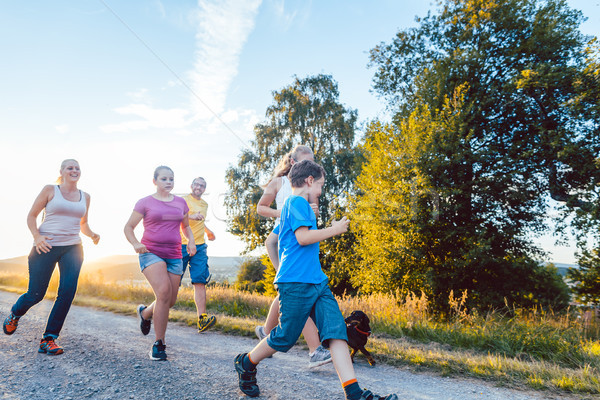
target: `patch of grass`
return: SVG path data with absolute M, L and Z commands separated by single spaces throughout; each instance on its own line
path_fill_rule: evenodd
M 370 316 L 373 333 L 367 346 L 380 362 L 411 367 L 420 370 L 431 370 L 447 376 L 464 375 L 494 381 L 498 384 L 564 393 L 577 393 L 582 397 L 600 394 L 600 342 L 598 336 L 598 321 L 579 322 L 575 312 L 557 315 L 547 311 L 514 309 L 480 315 L 476 312 L 467 312 L 462 305 L 466 295 L 450 301 L 454 311 L 442 321 L 429 312 L 429 303 L 425 295 L 410 295 L 402 299 L 392 295 L 375 294 L 361 297 L 345 297 L 338 300 L 344 316 L 357 309 L 363 310 Z M 263 322 L 268 312 L 272 297 L 238 291 L 231 286 L 210 284 L 207 288 L 207 312 L 217 315 L 218 321 L 214 329 L 230 334 L 254 337 L 254 327 Z M 136 305 L 140 303 L 148 304 L 155 298 L 148 284 L 127 283 L 123 284 L 105 284 L 98 276 L 88 275 L 81 278 L 75 303 L 113 312 L 134 315 Z M 170 314 L 170 320 L 194 326 L 197 320 L 192 287 L 182 287 L 175 305 Z M 28 286 L 25 277 L 0 275 L 0 290 L 22 291 Z M 57 280 L 53 278 L 47 297 L 55 297 Z

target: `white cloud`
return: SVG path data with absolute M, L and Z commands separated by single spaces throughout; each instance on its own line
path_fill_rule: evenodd
M 162 17 L 162 18 L 166 18 L 166 12 L 164 6 L 160 0 L 156 0 L 155 3 L 156 6 L 158 10 Z
M 258 121 L 252 110 L 225 110 L 226 95 L 232 81 L 238 72 L 239 58 L 244 45 L 254 27 L 254 21 L 262 0 L 249 0 L 245 1 L 233 0 L 220 1 L 214 0 L 198 0 L 198 9 L 195 13 L 197 47 L 193 69 L 188 73 L 192 92 L 189 108 L 158 109 L 150 105 L 152 99 L 148 90 L 143 88 L 126 94 L 136 103 L 115 109 L 118 114 L 140 117 L 138 119 L 105 125 L 100 128 L 104 133 L 120 133 L 152 129 L 169 129 L 183 136 L 193 135 L 192 125 L 201 122 L 203 134 L 213 134 L 234 129 L 227 124 L 236 123 L 246 128 L 250 121 Z M 180 86 L 180 82 L 170 79 L 164 89 Z M 163 4 L 157 1 L 159 8 Z
M 286 32 L 294 23 L 299 24 L 303 24 L 307 22 L 310 15 L 310 11 L 312 6 L 312 1 L 305 1 L 299 2 L 294 7 L 290 7 L 286 7 L 286 0 L 275 0 L 272 2 L 275 15 L 279 23 Z M 290 8 L 294 8 L 291 12 Z
M 191 112 L 187 109 L 178 108 L 168 109 L 162 109 L 154 108 L 146 104 L 133 104 L 115 109 L 116 112 L 123 115 L 132 115 L 142 118 L 137 120 L 126 121 L 121 123 L 105 125 L 99 128 L 104 132 L 108 133 L 123 132 L 129 132 L 138 130 L 154 128 L 163 129 L 177 129 L 182 130 L 188 126 L 191 122 L 188 117 Z
M 190 74 L 194 94 L 192 98 L 192 109 L 196 118 L 201 119 L 212 118 L 213 112 L 219 114 L 223 112 L 225 105 L 227 91 L 238 70 L 239 59 L 243 46 L 254 27 L 254 20 L 262 0 L 250 0 L 242 1 L 230 0 L 222 1 L 198 0 L 199 10 L 197 16 L 198 29 L 196 34 L 197 46 L 193 71 Z
M 128 92 L 127 94 L 133 101 L 138 102 L 147 101 L 149 92 L 147 88 L 141 88 L 134 92 Z
M 70 126 L 67 124 L 60 124 L 62 125 L 55 126 L 55 130 L 59 133 L 61 134 L 65 134 L 69 132 L 70 130 Z
M 286 12 L 285 7 L 285 0 L 274 1 L 274 8 L 276 15 L 278 19 L 285 27 L 289 27 L 293 22 L 297 14 L 297 9 L 292 12 Z

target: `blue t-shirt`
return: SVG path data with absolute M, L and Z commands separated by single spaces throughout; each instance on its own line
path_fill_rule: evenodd
M 295 232 L 298 228 L 306 226 L 311 230 L 316 230 L 317 228 L 315 215 L 307 200 L 300 196 L 292 195 L 287 198 L 281 211 L 280 222 L 274 231 L 278 236 L 280 266 L 277 274 L 274 283 L 287 283 L 291 282 L 300 283 L 310 283 L 315 284 L 320 283 L 327 279 L 327 276 L 323 273 L 319 259 L 319 242 L 304 246 L 301 246 L 296 239 Z

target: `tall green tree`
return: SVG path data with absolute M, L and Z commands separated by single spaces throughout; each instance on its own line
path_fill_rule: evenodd
M 580 303 L 593 305 L 597 306 L 600 305 L 600 250 L 596 249 L 591 251 L 584 250 L 578 260 L 578 268 L 573 268 L 568 271 L 568 277 L 574 284 L 574 291 L 577 299 Z
M 589 181 L 586 190 L 581 192 L 587 202 L 587 206 L 579 207 L 567 202 L 563 208 L 563 215 L 571 216 L 574 210 L 573 225 L 580 253 L 577 262 L 580 268 L 569 270 L 569 277 L 575 285 L 574 289 L 577 299 L 584 304 L 588 303 L 598 305 L 600 304 L 600 158 L 596 158 L 596 164 L 587 167 L 593 169 L 592 177 Z M 573 106 L 581 113 L 596 121 L 600 121 L 600 44 L 595 37 L 588 45 L 586 49 L 586 67 L 583 71 L 582 78 L 578 83 L 582 93 Z M 600 139 L 597 134 L 597 143 Z
M 293 83 L 273 93 L 273 104 L 266 110 L 266 121 L 258 124 L 254 127 L 255 138 L 239 157 L 237 164 L 229 167 L 226 173 L 229 190 L 225 200 L 229 218 L 228 223 L 228 230 L 243 239 L 249 251 L 261 246 L 272 228 L 274 221 L 260 217 L 256 212 L 256 206 L 262 194 L 262 185 L 266 184 L 273 170 L 280 159 L 296 145 L 301 144 L 307 145 L 313 150 L 316 161 L 323 165 L 326 172 L 326 183 L 320 201 L 319 223 L 327 222 L 338 207 L 343 207 L 346 202 L 346 193 L 352 189 L 357 172 L 359 156 L 355 146 L 355 137 L 357 112 L 340 104 L 338 86 L 331 76 L 322 74 L 303 78 L 295 78 Z
M 598 120 L 576 110 L 589 103 L 580 84 L 586 65 L 585 49 L 589 40 L 580 33 L 581 13 L 571 9 L 561 0 L 447 0 L 439 2 L 439 12 L 420 19 L 417 27 L 399 32 L 391 43 L 379 45 L 371 51 L 371 65 L 376 68 L 374 87 L 389 103 L 389 108 L 395 112 L 394 129 L 386 134 L 399 143 L 397 158 L 385 160 L 402 171 L 408 181 L 397 183 L 394 189 L 400 194 L 388 200 L 403 199 L 404 215 L 418 213 L 410 218 L 400 218 L 411 233 L 393 258 L 388 251 L 383 253 L 395 282 L 399 287 L 415 285 L 421 280 L 441 299 L 451 290 L 469 289 L 474 305 L 502 305 L 504 297 L 522 302 L 541 294 L 536 281 L 547 275 L 537 262 L 543 252 L 532 243 L 531 235 L 547 231 L 548 198 L 552 198 L 579 209 L 590 206 L 583 194 L 595 172 L 595 160 L 599 155 Z M 434 192 L 439 200 L 438 220 L 431 222 L 413 208 L 421 199 L 410 201 L 410 184 L 427 193 Z M 407 277 L 398 266 L 398 257 L 406 258 L 406 264 L 418 265 L 417 273 Z M 557 287 L 555 292 L 543 294 L 548 303 L 564 303 L 563 287 Z M 364 167 L 360 183 L 379 178 L 380 169 Z M 406 148 L 427 148 L 427 158 L 411 154 Z M 375 260 L 364 246 L 359 246 L 366 264 Z M 398 221 L 373 220 L 373 224 L 388 226 Z M 367 138 L 366 145 L 371 147 L 379 134 Z M 437 250 L 432 253 L 417 251 L 429 247 Z M 380 163 L 371 155 L 367 164 Z M 412 157 L 422 161 L 405 164 Z

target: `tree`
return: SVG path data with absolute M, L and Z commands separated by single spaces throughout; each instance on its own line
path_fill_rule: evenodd
M 587 201 L 587 206 L 577 208 L 577 205 L 567 202 L 563 208 L 563 215 L 568 216 L 574 213 L 573 224 L 580 253 L 578 260 L 579 269 L 573 269 L 569 271 L 569 277 L 575 284 L 574 291 L 578 300 L 583 303 L 600 304 L 600 158 L 596 158 L 595 164 L 585 166 L 592 170 L 592 176 L 585 191 L 581 191 Z M 582 78 L 578 83 L 582 93 L 574 106 L 577 111 L 596 121 L 600 121 L 600 42 L 595 38 L 589 42 L 586 51 L 586 67 L 583 71 Z M 599 129 L 597 127 L 596 144 L 600 141 Z
M 261 283 L 264 288 L 263 294 L 269 296 L 273 296 L 273 297 L 277 295 L 277 291 L 274 285 L 274 281 L 276 276 L 276 271 L 272 263 L 267 254 L 265 254 L 261 257 L 261 261 L 265 268 L 261 281 Z
M 266 288 L 262 280 L 265 270 L 265 266 L 259 257 L 247 257 L 242 263 L 239 268 L 235 283 L 235 287 L 239 290 L 242 290 L 252 292 L 264 293 Z
M 279 160 L 297 144 L 307 145 L 313 150 L 316 161 L 323 165 L 326 172 L 326 184 L 320 200 L 319 225 L 328 221 L 337 208 L 346 206 L 347 192 L 351 191 L 360 161 L 360 155 L 354 145 L 357 115 L 356 111 L 347 108 L 339 102 L 339 94 L 337 84 L 330 75 L 315 75 L 303 79 L 295 78 L 293 83 L 277 92 L 273 92 L 273 103 L 266 111 L 267 121 L 256 125 L 254 129 L 255 137 L 249 148 L 244 150 L 240 156 L 237 165 L 229 167 L 226 173 L 229 190 L 225 200 L 229 218 L 228 223 L 228 230 L 243 239 L 247 246 L 246 250 L 250 251 L 262 245 L 268 234 L 272 229 L 274 221 L 259 217 L 256 212 L 256 206 L 262 194 L 261 184 L 265 184 Z
M 600 305 L 600 251 L 596 249 L 592 251 L 584 251 L 578 260 L 579 269 L 569 269 L 568 274 L 569 279 L 575 284 L 574 289 L 577 300 L 583 304 L 588 304 L 597 306 Z
M 577 30 L 584 17 L 560 0 L 446 0 L 440 2 L 439 14 L 418 20 L 420 26 L 399 32 L 391 44 L 381 44 L 371 51 L 371 65 L 377 68 L 374 81 L 374 88 L 388 100 L 390 109 L 396 112 L 392 127 L 367 136 L 366 147 L 372 151 L 359 182 L 377 180 L 391 189 L 382 198 L 393 199 L 401 209 L 401 218 L 375 219 L 374 224 L 383 224 L 382 233 L 389 233 L 385 226 L 398 227 L 407 233 L 404 241 L 389 249 L 377 250 L 389 265 L 389 276 L 399 286 L 412 287 L 423 282 L 440 300 L 451 290 L 458 292 L 466 288 L 473 294 L 472 305 L 502 306 L 504 296 L 517 301 L 537 294 L 533 279 L 543 273 L 537 261 L 543 253 L 532 242 L 530 236 L 548 230 L 546 219 L 549 197 L 581 209 L 589 205 L 584 193 L 596 171 L 595 160 L 599 155 L 598 120 L 576 110 L 591 102 L 580 85 L 586 65 L 585 50 L 588 40 Z M 397 145 L 396 157 L 378 161 L 379 145 L 387 140 Z M 424 210 L 433 201 L 430 193 L 437 193 L 439 217 L 432 223 Z M 414 266 L 414 274 L 406 276 L 396 260 Z M 360 246 L 361 255 L 365 257 L 375 250 Z M 391 166 L 397 168 L 396 175 L 380 173 Z M 369 196 L 369 192 L 359 184 L 363 194 Z

